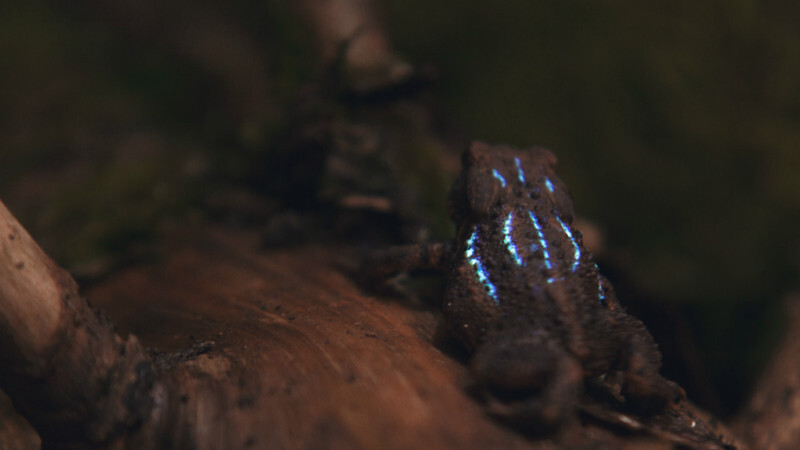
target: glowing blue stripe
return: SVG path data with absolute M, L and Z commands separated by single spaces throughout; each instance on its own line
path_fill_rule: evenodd
M 514 158 L 517 169 L 517 173 L 519 181 L 524 185 L 526 181 L 525 182 L 525 177 L 524 172 L 521 166 L 521 162 L 518 156 Z
M 597 272 L 598 286 L 599 302 L 602 304 L 606 303 L 605 302 L 605 295 L 603 291 L 601 278 L 599 269 L 596 263 L 594 265 Z
M 500 181 L 502 187 L 505 188 L 507 184 L 505 178 L 496 170 L 498 169 L 493 169 L 493 176 Z
M 543 253 L 544 259 L 544 263 L 547 270 L 553 270 L 552 264 L 544 235 L 540 224 L 538 218 L 534 215 L 532 211 L 529 211 L 529 216 L 535 227 L 538 235 L 539 242 L 541 246 Z M 548 279 L 548 283 L 551 283 L 556 279 L 552 277 Z
M 477 243 L 477 227 L 476 227 L 467 242 L 467 247 L 465 253 L 469 263 L 474 269 L 478 279 L 484 286 L 488 294 L 493 298 L 496 303 L 499 303 L 496 294 L 496 288 L 493 283 L 489 280 L 487 272 L 480 259 L 476 254 L 475 244 Z
M 567 225 L 562 221 L 560 217 L 556 216 L 557 219 L 564 232 L 570 239 L 574 247 L 574 260 L 571 269 L 572 273 L 576 271 L 579 265 L 580 261 L 581 252 L 578 244 Z
M 515 261 L 518 265 L 523 265 L 523 261 L 519 254 L 517 250 L 516 244 L 512 241 L 513 221 L 513 211 L 508 213 L 508 215 L 504 223 L 503 232 L 504 238 L 504 242 L 509 252 L 513 257 Z
M 554 186 L 550 179 L 549 178 L 545 178 L 545 184 L 550 193 L 554 193 Z

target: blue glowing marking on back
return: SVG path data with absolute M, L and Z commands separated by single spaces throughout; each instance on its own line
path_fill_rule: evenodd
M 529 212 L 529 216 L 537 232 L 539 243 L 542 249 L 543 254 L 544 258 L 544 262 L 546 269 L 552 271 L 553 267 L 551 262 L 546 240 L 545 239 L 543 231 L 538 219 L 531 210 Z M 552 277 L 547 280 L 549 284 L 556 280 Z
M 493 169 L 493 175 L 496 179 L 500 181 L 502 187 L 505 188 L 507 184 L 505 178 L 496 170 L 498 169 Z
M 499 302 L 496 293 L 496 288 L 493 283 L 489 280 L 488 273 L 477 254 L 475 246 L 478 240 L 477 227 L 475 227 L 470 237 L 467 241 L 467 247 L 465 251 L 465 255 L 469 263 L 473 268 L 478 279 L 483 285 L 487 292 L 497 304 Z
M 554 193 L 554 186 L 550 179 L 546 177 L 544 182 L 547 188 L 550 193 Z
M 509 252 L 512 256 L 517 264 L 521 266 L 524 264 L 522 259 L 518 252 L 516 244 L 512 241 L 513 221 L 513 211 L 508 213 L 508 215 L 504 223 L 503 231 L 504 241 Z
M 571 241 L 573 245 L 574 249 L 574 259 L 573 263 L 571 267 L 571 271 L 574 272 L 577 270 L 580 262 L 581 252 L 578 244 L 576 240 L 573 236 L 571 231 L 567 225 L 562 221 L 560 217 L 556 216 L 557 219 L 562 229 Z
M 526 182 L 524 172 L 521 166 L 521 162 L 519 158 L 520 157 L 515 157 L 514 161 L 517 168 L 517 173 L 519 181 L 524 185 Z
M 599 269 L 596 263 L 594 263 L 594 266 L 597 271 L 598 287 L 599 301 L 601 304 L 605 304 L 605 294 L 603 290 L 601 278 Z

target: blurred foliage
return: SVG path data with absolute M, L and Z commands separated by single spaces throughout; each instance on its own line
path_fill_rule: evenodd
M 34 1 L 0 6 L 0 51 L 5 56 L 0 78 L 4 88 L 0 93 L 0 195 L 37 239 L 62 264 L 83 276 L 99 276 L 130 257 L 129 251 L 152 240 L 158 224 L 166 218 L 193 216 L 203 198 L 231 179 L 244 176 L 269 137 L 281 125 L 280 108 L 292 100 L 299 86 L 310 78 L 314 55 L 307 30 L 283 7 L 244 2 L 229 10 L 230 17 L 218 16 L 208 7 L 183 8 L 179 2 L 161 5 L 73 3 Z M 275 65 L 267 67 L 263 60 L 269 53 Z
M 698 340 L 720 380 L 733 379 L 729 392 L 741 392 L 742 380 L 754 377 L 775 333 L 774 308 L 785 293 L 795 289 L 800 266 L 800 176 L 800 6 L 791 2 L 736 0 L 638 2 L 633 0 L 535 2 L 512 0 L 498 3 L 446 0 L 434 2 L 394 0 L 384 4 L 396 49 L 414 63 L 431 62 L 441 69 L 440 95 L 445 113 L 471 138 L 527 146 L 537 143 L 552 148 L 560 159 L 559 172 L 572 189 L 577 211 L 601 227 L 607 237 L 605 260 L 649 296 L 688 307 Z M 0 196 L 61 263 L 74 268 L 107 258 L 153 234 L 155 223 L 166 217 L 192 215 L 201 199 L 228 181 L 252 176 L 253 166 L 278 138 L 307 82 L 321 76 L 307 25 L 281 2 L 238 1 L 225 6 L 174 1 L 150 10 L 137 8 L 138 2 L 33 2 L 0 5 L 0 83 Z M 411 158 L 430 147 L 412 123 L 406 137 L 412 144 Z M 427 172 L 412 184 L 439 186 L 441 177 Z M 351 117 L 344 107 L 331 112 L 346 123 Z M 442 196 L 421 196 L 439 209 Z M 417 170 L 420 165 L 407 161 L 399 165 Z

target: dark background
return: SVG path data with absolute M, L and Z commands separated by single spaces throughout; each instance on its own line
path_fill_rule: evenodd
M 702 366 L 675 378 L 703 376 L 705 381 L 681 379 L 684 385 L 710 386 L 711 392 L 689 394 L 720 414 L 730 414 L 746 396 L 780 333 L 780 301 L 795 290 L 800 264 L 800 82 L 800 7 L 793 2 L 709 1 L 638 2 L 633 0 L 536 2 L 516 1 L 497 2 L 446 1 L 392 1 L 380 4 L 396 52 L 413 64 L 431 63 L 440 73 L 434 91 L 440 113 L 470 138 L 522 146 L 541 144 L 556 151 L 560 176 L 570 185 L 578 213 L 601 230 L 606 242 L 600 261 L 621 291 L 657 311 L 672 311 L 690 339 L 673 345 L 691 346 Z M 155 241 L 160 224 L 172 221 L 192 223 L 207 220 L 216 195 L 255 176 L 252 162 L 272 153 L 303 88 L 323 76 L 310 25 L 281 2 L 171 3 L 132 6 L 137 2 L 34 2 L 0 6 L 0 196 L 56 260 L 87 279 L 107 274 L 137 248 Z

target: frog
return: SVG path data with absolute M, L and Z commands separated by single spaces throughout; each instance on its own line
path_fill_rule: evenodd
M 653 338 L 640 320 L 628 314 L 619 302 L 610 282 L 601 274 L 591 252 L 584 246 L 581 232 L 573 227 L 575 217 L 572 199 L 566 184 L 555 174 L 556 158 L 550 150 L 538 146 L 526 150 L 474 141 L 462 155 L 462 170 L 450 191 L 449 212 L 457 228 L 454 241 L 391 248 L 371 255 L 364 269 L 382 278 L 416 269 L 436 269 L 445 272 L 446 283 L 442 304 L 445 328 L 468 351 L 471 375 L 490 414 L 510 422 L 552 431 L 575 416 L 580 400 L 589 387 L 603 386 L 622 408 L 641 414 L 653 414 L 675 406 L 686 398 L 682 387 L 660 375 L 661 355 Z

